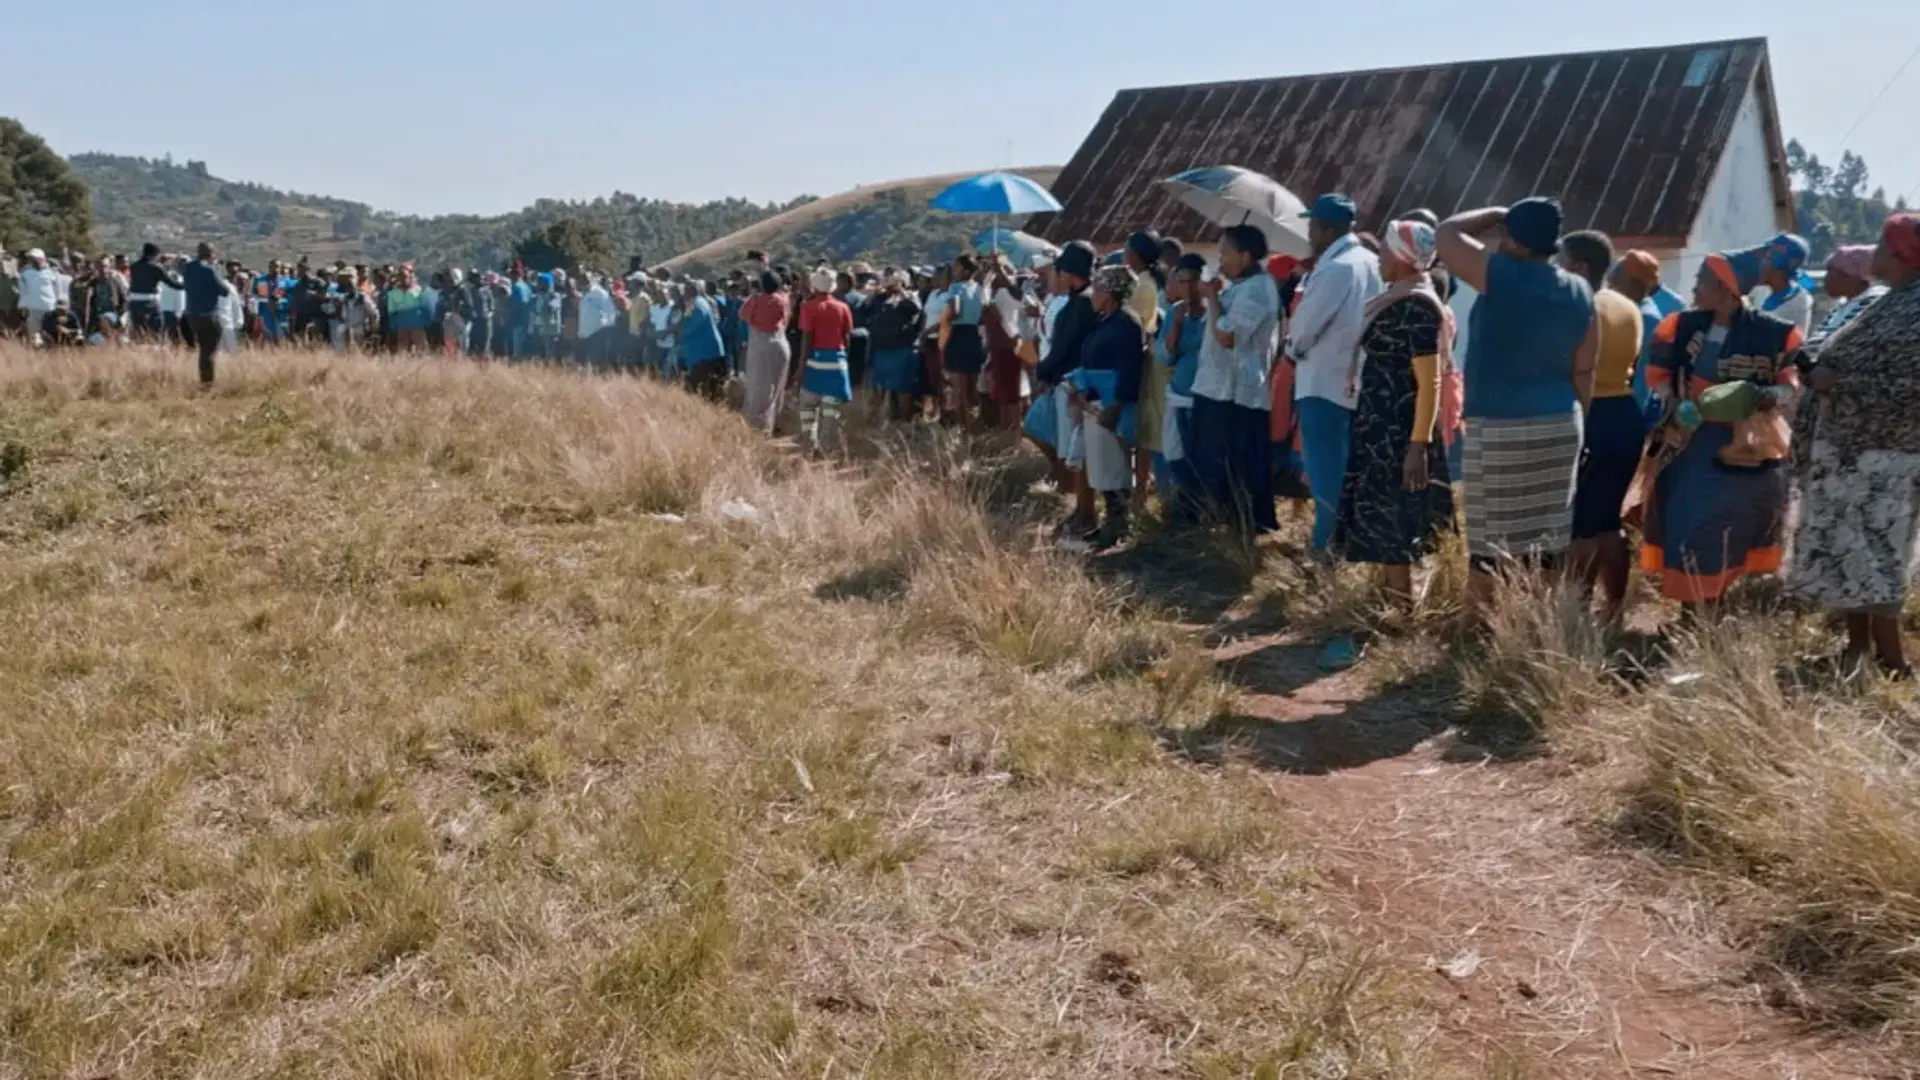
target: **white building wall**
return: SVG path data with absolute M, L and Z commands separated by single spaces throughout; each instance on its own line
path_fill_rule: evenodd
M 1750 84 L 1734 123 L 1730 137 L 1683 252 L 1662 253 L 1665 284 L 1688 297 L 1704 256 L 1719 251 L 1751 247 L 1763 243 L 1781 230 L 1776 214 L 1774 182 L 1769 163 L 1770 149 L 1755 84 Z

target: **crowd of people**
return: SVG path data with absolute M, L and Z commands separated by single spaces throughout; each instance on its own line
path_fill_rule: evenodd
M 945 267 L 774 266 L 762 252 L 712 282 L 635 268 L 627 275 L 443 269 L 423 283 L 411 267 L 220 264 L 205 244 L 190 261 L 147 246 L 138 259 L 54 260 L 34 249 L 2 275 L 13 329 L 49 346 L 176 340 L 196 346 L 207 382 L 219 351 L 270 343 L 562 361 L 649 372 L 719 401 L 737 380 L 747 422 L 772 435 L 792 395 L 802 446 L 819 453 L 839 446 L 845 411 L 859 401 L 878 423 L 934 422 L 1019 433 L 1042 452 L 1074 506 L 1055 531 L 1062 544 L 1099 551 L 1127 541 L 1140 502 L 1155 497 L 1174 528 L 1223 523 L 1250 536 L 1276 531 L 1282 502 L 1311 517 L 1311 557 L 1379 566 L 1388 594 L 1411 605 L 1416 570 L 1449 531 L 1463 531 L 1476 603 L 1516 564 L 1572 578 L 1618 619 L 1628 599 L 1635 531 L 1640 569 L 1692 613 L 1719 601 L 1744 577 L 1785 572 L 1795 590 L 1847 618 L 1849 657 L 1908 673 L 1898 622 L 1920 532 L 1920 215 L 1893 214 L 1877 245 L 1841 247 L 1817 286 L 1807 274 L 1808 245 L 1792 234 L 1704 258 L 1689 300 L 1662 285 L 1661 260 L 1592 231 L 1565 233 L 1559 203 L 1543 197 L 1447 217 L 1408 209 L 1374 235 L 1359 231 L 1352 199 L 1325 194 L 1305 214 L 1308 259 L 1270 254 L 1267 234 L 1251 224 L 1226 228 L 1213 259 L 1146 231 L 1109 254 L 1076 240 L 1036 273 L 996 256 L 963 255 Z M 1330 671 L 1357 662 L 1362 644 L 1336 636 L 1320 654 Z M 1474 290 L 1464 351 L 1451 299 L 1461 284 Z M 1816 327 L 1816 288 L 1835 303 Z

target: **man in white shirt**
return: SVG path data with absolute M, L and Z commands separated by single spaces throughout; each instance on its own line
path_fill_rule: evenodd
M 578 339 L 583 345 L 601 330 L 613 324 L 617 318 L 617 310 L 611 295 L 598 275 L 589 273 L 586 277 L 587 286 L 579 302 L 579 320 Z
M 1332 541 L 1347 464 L 1351 416 L 1357 402 L 1359 338 L 1364 328 L 1366 303 L 1384 290 L 1377 257 L 1361 245 L 1355 232 L 1356 206 L 1349 197 L 1337 193 L 1320 195 L 1306 215 L 1316 264 L 1305 280 L 1289 328 L 1288 352 L 1296 362 L 1295 399 L 1305 470 L 1316 510 L 1311 544 L 1316 552 L 1324 552 Z
M 48 330 L 48 325 L 61 300 L 67 295 L 67 284 L 60 273 L 53 267 L 42 249 L 36 248 L 26 252 L 27 263 L 20 272 L 21 285 L 18 306 L 24 314 L 24 331 L 30 343 L 39 344 Z

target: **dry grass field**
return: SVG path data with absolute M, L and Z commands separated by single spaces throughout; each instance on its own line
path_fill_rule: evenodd
M 1301 675 L 1296 654 L 1316 626 L 1378 623 L 1360 577 L 1313 578 L 1279 555 L 1222 549 L 1205 561 L 1155 546 L 1093 567 L 1041 549 L 1030 456 L 918 434 L 841 463 L 809 464 L 687 395 L 643 380 L 495 366 L 263 353 L 230 360 L 213 392 L 197 390 L 187 357 L 127 350 L 51 356 L 0 349 L 0 1078 L 1189 1077 L 1208 1080 L 1895 1075 L 1920 1028 L 1920 789 L 1908 692 L 1802 664 L 1819 624 L 1782 607 L 1668 646 L 1669 660 L 1587 629 L 1565 598 L 1519 589 L 1481 635 L 1449 622 L 1450 568 L 1411 627 L 1386 625 L 1366 665 L 1336 681 Z M 1683 987 L 1651 986 L 1665 959 L 1687 960 Z

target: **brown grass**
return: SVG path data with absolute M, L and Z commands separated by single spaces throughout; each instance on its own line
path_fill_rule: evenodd
M 809 466 L 752 437 L 731 417 L 649 382 L 526 369 L 257 353 L 232 360 L 211 394 L 192 386 L 186 357 L 120 350 L 47 357 L 0 349 L 0 881 L 0 1076 L 754 1077 L 1429 1076 L 1428 1021 L 1398 985 L 1408 968 L 1330 933 L 1270 788 L 1248 769 L 1188 769 L 1158 751 L 1152 725 L 1199 722 L 1225 694 L 1201 654 L 1123 592 L 1032 546 L 1019 512 L 988 513 L 1006 485 L 934 454 L 914 468 Z

